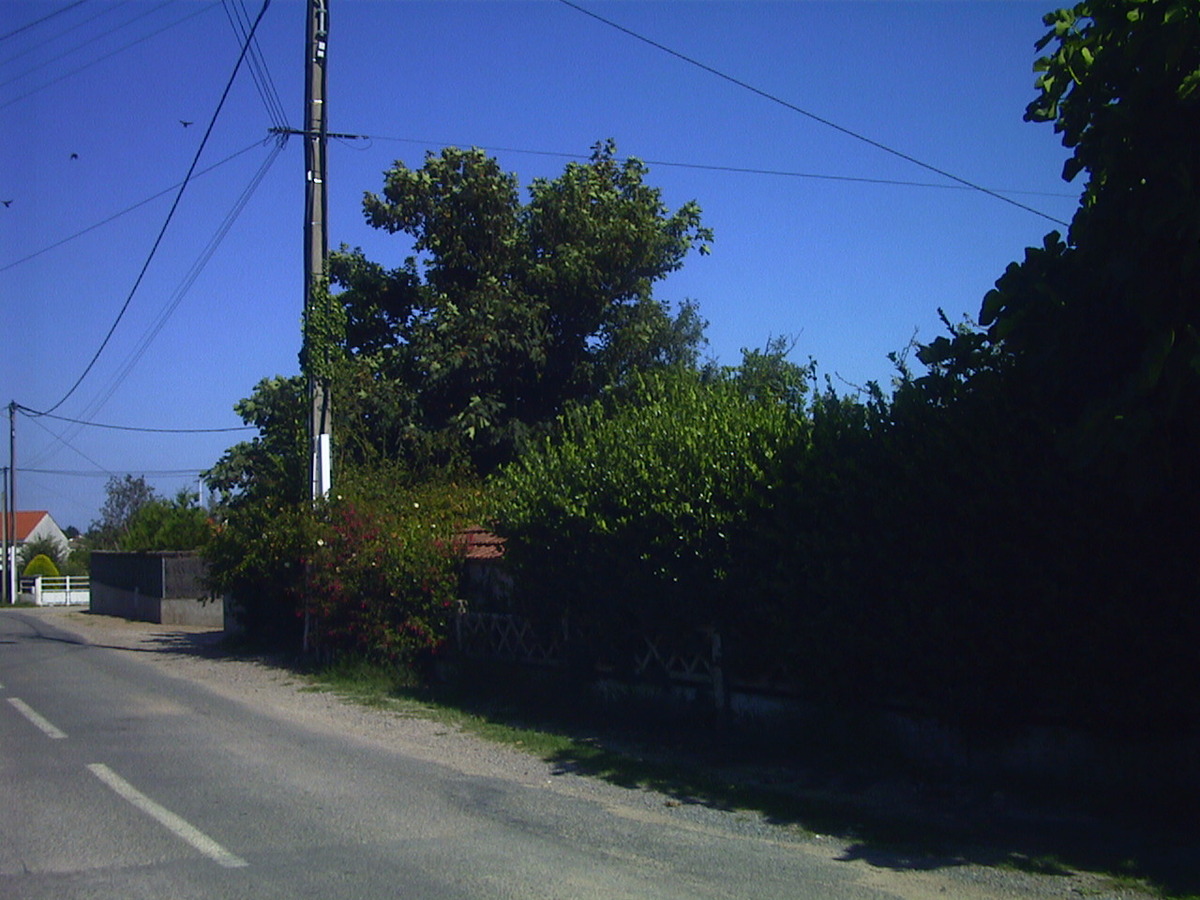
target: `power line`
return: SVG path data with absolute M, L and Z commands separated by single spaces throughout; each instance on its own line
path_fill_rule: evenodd
M 193 174 L 235 80 L 249 46 L 249 42 L 270 5 L 270 0 L 264 0 L 263 5 L 251 29 L 249 37 L 244 45 L 186 175 L 172 205 L 135 282 L 121 309 L 93 357 L 77 380 L 62 398 L 42 414 L 51 413 L 59 407 L 72 395 L 89 373 L 108 343 L 127 310 L 153 259 Z
M 66 12 L 75 7 L 81 5 L 87 0 L 75 0 L 66 6 L 55 11 L 47 14 L 38 19 L 28 23 L 0 36 L 0 42 L 1 42 Z
M 41 48 L 58 40 L 86 25 L 104 16 L 114 12 L 130 2 L 130 0 L 121 0 L 113 5 L 106 7 L 83 19 L 78 20 L 73 24 L 53 35 L 45 38 L 39 43 L 31 43 L 23 49 L 0 61 L 0 66 L 8 65 L 19 59 L 36 51 Z
M 30 419 L 34 424 L 53 437 L 57 443 L 65 447 L 84 459 L 98 470 L 107 472 L 109 471 L 72 444 L 62 435 L 56 435 L 53 431 L 37 418 Z M 39 454 L 34 462 L 39 462 L 48 458 L 49 450 L 45 450 Z
M 41 413 L 17 403 L 18 411 L 30 418 L 47 418 L 81 426 L 137 433 L 172 434 L 202 434 L 225 433 L 256 430 L 256 426 L 236 426 L 216 428 L 160 428 L 116 425 L 82 420 L 48 413 Z
M 99 393 L 85 409 L 83 415 L 88 418 L 100 409 L 129 375 L 180 303 L 196 279 L 207 264 L 265 176 L 271 165 L 283 149 L 287 139 L 285 135 L 276 139 L 274 148 L 255 174 L 185 277 L 175 292 L 171 301 L 159 314 L 156 320 L 143 336 L 139 344 L 126 359 L 123 368 L 108 386 Z M 139 430 L 133 428 L 117 426 L 107 426 L 78 419 L 50 416 L 63 421 L 73 423 L 73 427 L 56 436 L 56 440 L 68 446 L 82 427 L 90 425 L 127 430 Z M 150 432 L 169 433 L 199 433 L 226 431 L 251 430 L 249 425 L 240 428 L 184 430 L 174 429 L 143 429 Z M 258 142 L 245 149 L 260 146 L 262 142 Z
M 237 199 L 184 277 L 167 304 L 144 334 L 137 346 L 126 359 L 121 369 L 107 388 L 102 390 L 85 410 L 84 415 L 91 416 L 107 403 L 112 395 L 131 373 L 212 258 L 257 189 L 261 184 L 270 168 L 281 152 L 286 141 L 285 137 L 278 140 L 273 148 Z
M 17 466 L 17 473 L 77 477 L 114 477 L 118 475 L 131 475 L 136 474 L 148 477 L 169 477 L 198 476 L 209 469 L 202 468 L 167 470 L 145 470 L 137 469 L 112 472 L 106 471 L 27 468 Z
M 0 273 L 28 261 L 80 237 L 117 219 L 181 187 L 185 182 L 179 182 L 106 218 L 30 254 L 0 267 Z M 212 165 L 193 174 L 193 180 L 209 173 L 255 148 L 263 145 L 266 141 L 255 141 L 255 142 Z
M 198 9 L 167 25 L 126 44 L 66 73 L 24 93 L 0 103 L 0 109 L 6 108 L 37 93 L 90 68 L 165 31 L 175 27 L 209 10 L 213 6 L 203 6 Z
M 263 102 L 273 127 L 286 127 L 286 114 L 274 82 L 256 37 L 251 43 L 249 58 L 249 67 L 253 80 Z M 226 16 L 235 35 L 239 40 L 244 40 L 249 23 L 249 15 L 242 0 L 222 0 Z
M 1 88 L 28 76 L 39 70 L 75 53 L 91 45 L 116 32 L 126 28 L 143 18 L 152 15 L 170 4 L 171 0 L 165 0 L 162 3 L 143 11 L 124 22 L 98 34 L 92 36 L 75 46 L 63 51 L 57 55 L 44 60 L 20 73 L 0 83 Z
M 637 158 L 647 165 L 732 173 L 833 181 L 948 190 L 975 191 L 979 189 L 965 184 L 952 184 L 803 172 L 799 171 L 743 167 Z M 470 145 L 492 153 L 510 153 L 587 161 L 591 158 L 587 155 L 567 152 L 480 145 L 463 142 L 436 141 L 375 135 L 343 135 L 342 138 L 403 143 L 434 147 Z M 1063 192 L 1035 191 L 993 188 L 992 192 L 999 194 L 1026 195 L 1074 199 L 1076 195 Z M 626 157 L 619 161 L 625 161 L 630 158 Z
M 558 0 L 564 5 L 652 47 L 730 83 L 839 132 L 957 183 L 965 187 L 982 193 L 1065 227 L 1070 227 L 1068 223 L 1004 195 L 946 171 L 802 108 L 779 97 L 732 76 L 593 12 L 569 0 Z

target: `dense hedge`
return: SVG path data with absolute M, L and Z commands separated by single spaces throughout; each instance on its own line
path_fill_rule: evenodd
M 756 547 L 764 513 L 774 503 L 784 461 L 800 453 L 807 440 L 806 422 L 799 408 L 774 398 L 758 399 L 734 378 L 705 379 L 691 371 L 641 378 L 632 396 L 619 403 L 598 402 L 563 417 L 558 434 L 507 467 L 494 484 L 497 526 L 508 539 L 508 561 L 519 588 L 515 596 L 520 610 L 549 628 L 566 616 L 571 624 L 578 652 L 621 666 L 642 633 L 682 633 L 712 626 L 746 636 L 737 647 L 767 639 L 776 612 L 758 580 Z
M 560 435 L 506 469 L 499 480 L 498 528 L 508 537 L 517 609 L 549 629 L 569 620 L 579 664 L 628 665 L 643 633 L 682 638 L 705 626 L 721 630 L 728 679 L 777 682 L 817 700 L 843 705 L 897 708 L 927 714 L 982 734 L 1033 724 L 1071 725 L 1103 733 L 1174 733 L 1196 729 L 1200 672 L 1197 571 L 1187 544 L 1200 524 L 1195 484 L 1150 499 L 1099 487 L 1074 460 L 1054 447 L 1017 393 L 988 393 L 978 384 L 949 404 L 934 401 L 949 389 L 935 377 L 907 381 L 891 399 L 853 400 L 826 391 L 803 410 L 749 399 L 733 382 L 684 378 L 647 381 L 632 403 L 592 406 L 564 419 Z

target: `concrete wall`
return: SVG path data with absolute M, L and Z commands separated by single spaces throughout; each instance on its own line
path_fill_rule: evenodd
M 223 627 L 224 618 L 223 600 L 210 596 L 203 583 L 208 568 L 195 553 L 170 551 L 128 553 L 96 551 L 91 555 L 91 612 L 165 624 Z

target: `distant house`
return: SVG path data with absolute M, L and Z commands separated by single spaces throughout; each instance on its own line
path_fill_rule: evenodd
M 45 539 L 51 540 L 60 547 L 63 558 L 69 553 L 69 542 L 65 534 L 55 521 L 48 511 L 40 510 L 38 511 L 17 511 L 14 515 L 15 523 L 11 559 L 15 560 L 21 546 L 29 542 Z

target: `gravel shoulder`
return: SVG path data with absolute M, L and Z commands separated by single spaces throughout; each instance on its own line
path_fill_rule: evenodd
M 446 766 L 467 775 L 503 779 L 540 790 L 553 790 L 603 805 L 612 815 L 726 835 L 734 838 L 787 844 L 797 851 L 854 866 L 863 882 L 908 900 L 955 897 L 965 900 L 999 900 L 1003 898 L 1145 898 L 1153 895 L 1104 876 L 1031 861 L 1028 872 L 1008 864 L 986 864 L 987 852 L 951 853 L 941 857 L 913 856 L 849 837 L 814 834 L 792 826 L 773 824 L 757 813 L 717 809 L 640 788 L 626 788 L 581 775 L 508 746 L 496 745 L 436 721 L 358 705 L 328 692 L 312 691 L 297 674 L 263 660 L 230 655 L 222 649 L 222 632 L 210 628 L 151 624 L 98 615 L 77 607 L 20 609 L 18 613 L 70 634 L 83 643 L 118 650 L 137 651 L 137 658 L 171 676 L 184 679 L 265 714 L 356 740 L 377 743 L 399 753 Z

